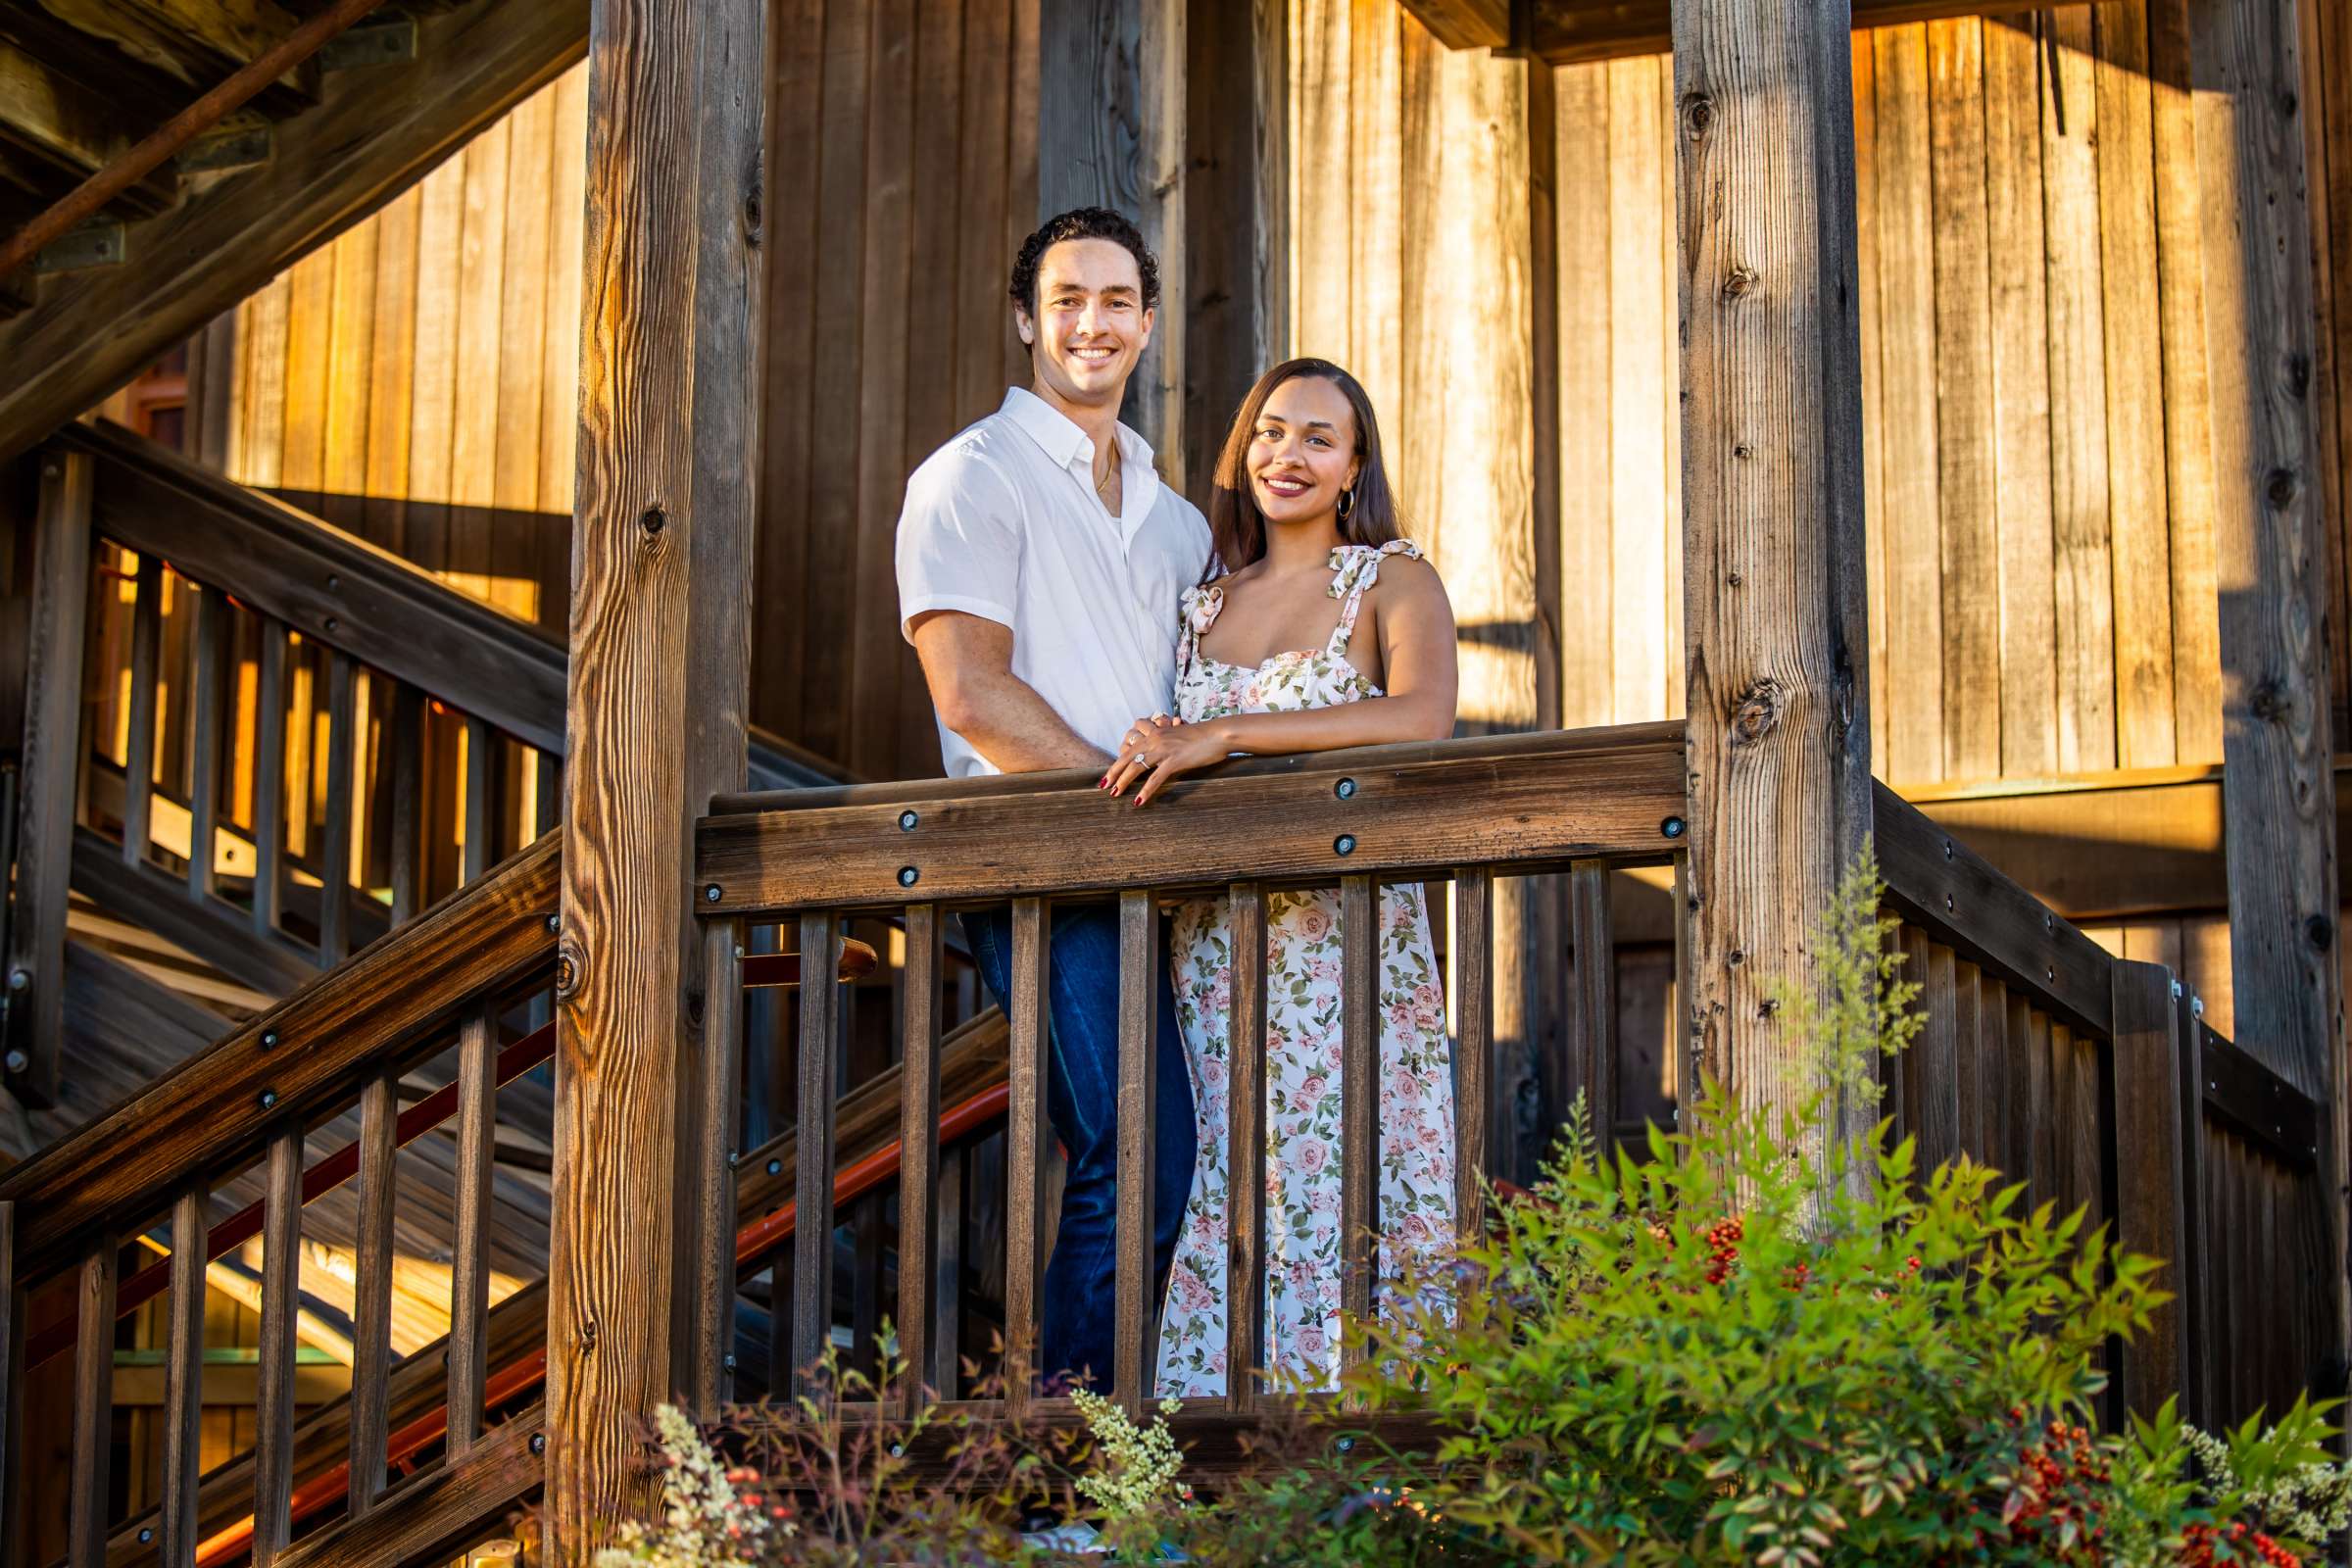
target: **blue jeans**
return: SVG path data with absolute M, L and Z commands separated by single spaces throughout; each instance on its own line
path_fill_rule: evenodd
M 1119 920 L 1115 906 L 1097 905 L 1054 909 L 1051 934 L 1047 1107 L 1049 1120 L 1066 1154 L 1066 1177 L 1056 1241 L 1045 1274 L 1037 1366 L 1049 1381 L 1065 1372 L 1088 1387 L 1108 1390 L 1116 1317 L 1115 1245 L 1117 1158 Z M 1196 1136 L 1189 1073 L 1175 1010 L 1171 976 L 1164 949 L 1155 954 L 1155 1122 L 1152 1139 L 1153 1165 L 1153 1272 L 1151 1302 L 1156 1307 L 1167 1278 L 1194 1174 Z M 981 976 L 1000 1004 L 1009 1008 L 1012 940 L 1009 911 L 990 910 L 963 914 L 964 930 Z

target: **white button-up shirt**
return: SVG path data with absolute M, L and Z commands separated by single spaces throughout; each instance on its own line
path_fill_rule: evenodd
M 910 621 L 929 611 L 963 612 L 1002 623 L 1014 632 L 1011 672 L 1038 692 L 1079 736 L 1109 753 L 1135 718 L 1172 709 L 1180 592 L 1200 580 L 1210 551 L 1210 533 L 1199 510 L 1156 478 L 1150 447 L 1131 428 L 1117 425 L 1123 511 L 1113 516 L 1095 490 L 1093 441 L 1068 417 L 1026 389 L 1014 387 L 999 411 L 968 427 L 926 460 L 908 481 L 895 545 L 902 630 L 911 640 Z M 942 723 L 942 753 L 950 777 L 1000 771 Z

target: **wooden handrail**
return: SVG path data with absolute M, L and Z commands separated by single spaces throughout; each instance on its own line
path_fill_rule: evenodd
M 514 983 L 554 957 L 559 840 L 545 838 L 184 1063 L 127 1102 L 0 1178 L 0 1200 L 17 1204 L 20 1278 L 43 1273 L 62 1262 L 65 1249 L 90 1227 L 110 1222 L 134 1226 L 164 1206 L 175 1185 L 253 1157 L 273 1131 L 356 1093 L 360 1078 L 448 1022 L 463 1004 Z
M 1505 863 L 1525 872 L 1579 859 L 1662 862 L 1680 846 L 1688 812 L 1682 725 L 1664 723 L 1369 748 L 1236 761 L 1174 784 L 1146 810 L 1102 795 L 1091 775 L 1071 772 L 723 797 L 699 828 L 696 881 L 705 890 L 704 913 L 723 915 L 1116 891 L 1145 879 L 1155 891 L 1221 886 L 1238 879 L 1334 883 L 1344 876 L 1441 873 L 1457 864 Z
M 560 756 L 564 748 L 565 654 L 562 643 L 503 611 L 460 592 L 402 558 L 107 420 L 66 425 L 51 438 L 56 449 L 87 454 L 93 464 L 93 514 L 96 532 L 142 555 L 157 554 L 191 580 L 225 589 L 235 600 L 534 747 Z M 844 770 L 778 737 L 755 729 L 748 749 L 751 779 L 764 787 L 819 787 L 843 782 Z

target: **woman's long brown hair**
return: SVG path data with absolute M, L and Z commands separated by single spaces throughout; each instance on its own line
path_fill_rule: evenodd
M 1311 376 L 1328 380 L 1348 399 L 1353 412 L 1358 470 L 1348 514 L 1338 521 L 1344 542 L 1378 547 L 1402 536 L 1394 494 L 1385 469 L 1379 433 L 1370 397 L 1352 375 L 1330 361 L 1298 357 L 1265 370 L 1245 399 L 1223 446 L 1215 471 L 1208 514 L 1214 548 L 1203 579 L 1245 567 L 1266 554 L 1266 525 L 1250 484 L 1248 458 L 1263 407 L 1276 388 L 1295 377 Z

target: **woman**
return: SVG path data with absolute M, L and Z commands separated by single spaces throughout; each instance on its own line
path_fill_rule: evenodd
M 1174 719 L 1158 714 L 1133 725 L 1103 786 L 1146 807 L 1173 777 L 1239 753 L 1288 753 L 1446 737 L 1453 726 L 1457 680 L 1452 613 L 1439 576 L 1400 534 L 1370 401 L 1353 376 L 1328 362 L 1301 358 L 1266 371 L 1247 398 L 1221 454 L 1209 514 L 1220 575 L 1184 595 Z M 1267 901 L 1266 1367 L 1308 1388 L 1336 1382 L 1341 1342 L 1341 938 L 1336 891 L 1272 894 Z M 1381 1277 L 1401 1272 L 1400 1249 L 1432 1260 L 1452 1242 L 1452 1101 L 1443 995 L 1422 891 L 1408 884 L 1379 896 Z M 1178 1011 L 1192 1075 L 1199 1146 L 1195 1182 L 1169 1281 L 1157 1375 L 1162 1395 L 1212 1396 L 1226 1392 L 1229 923 L 1222 900 L 1181 906 L 1172 930 Z

